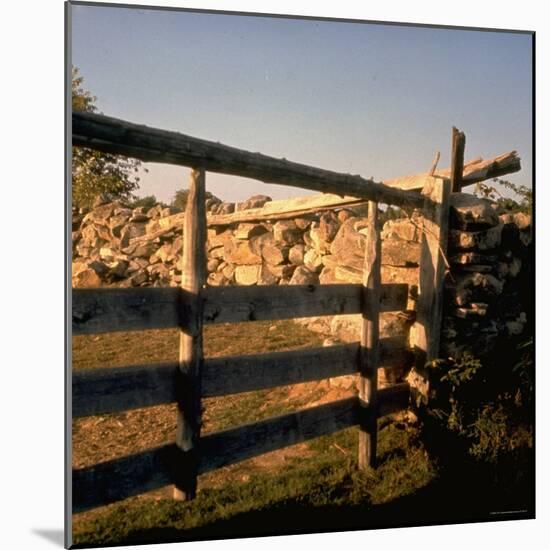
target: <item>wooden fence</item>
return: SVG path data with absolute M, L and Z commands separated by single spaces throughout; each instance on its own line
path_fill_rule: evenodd
M 174 327 L 180 330 L 179 363 L 85 370 L 72 373 L 72 417 L 103 414 L 168 403 L 177 403 L 178 425 L 174 443 L 72 471 L 73 512 L 79 512 L 170 484 L 175 486 L 174 498 L 187 499 L 195 497 L 198 475 L 245 459 L 354 426 L 360 427 L 358 466 L 364 468 L 376 466 L 377 418 L 408 407 L 410 387 L 405 383 L 378 390 L 377 377 L 380 358 L 386 363 L 400 351 L 391 339 L 379 338 L 379 312 L 403 310 L 406 306 L 407 284 L 380 284 L 380 229 L 377 218 L 378 202 L 422 209 L 426 222 L 422 245 L 419 287 L 418 322 L 422 328 L 418 348 L 425 358 L 436 357 L 441 321 L 441 300 L 451 181 L 445 177 L 423 176 L 422 193 L 394 188 L 355 176 L 341 174 L 248 152 L 172 132 L 153 129 L 94 114 L 73 113 L 73 144 L 150 161 L 193 167 L 183 233 L 183 263 L 181 288 L 73 289 L 72 316 L 73 335 Z M 343 195 L 369 201 L 369 224 L 363 284 L 248 287 L 205 287 L 206 214 L 204 205 L 205 170 L 220 172 Z M 205 359 L 202 352 L 202 328 L 208 324 L 356 313 L 363 314 L 361 342 L 330 347 L 254 355 Z M 200 432 L 201 399 L 351 374 L 360 373 L 360 395 L 203 436 Z

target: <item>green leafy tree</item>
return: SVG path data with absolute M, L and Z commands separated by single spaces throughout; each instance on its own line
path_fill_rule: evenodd
M 132 192 L 139 187 L 139 178 L 137 174 L 141 165 L 140 161 L 117 155 L 105 153 L 82 147 L 72 147 L 72 198 L 74 206 L 83 207 L 90 207 L 97 196 L 104 195 L 110 200 L 129 200 L 134 198 Z M 73 67 L 72 74 L 72 111 L 97 112 L 97 108 L 95 105 L 96 97 L 82 87 L 83 79 L 77 67 Z

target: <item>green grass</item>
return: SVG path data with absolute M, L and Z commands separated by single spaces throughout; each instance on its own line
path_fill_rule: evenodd
M 503 505 L 493 488 L 484 489 L 484 478 L 473 478 L 467 464 L 441 477 L 441 470 L 428 455 L 416 428 L 393 417 L 380 422 L 378 457 L 379 465 L 375 471 L 360 472 L 357 467 L 358 430 L 354 428 L 261 456 L 200 476 L 198 497 L 190 502 L 174 502 L 169 487 L 73 516 L 74 544 L 81 546 L 105 545 L 312 532 L 401 525 L 486 519 L 488 511 Z M 74 466 L 80 468 L 172 440 L 175 432 L 175 406 L 167 405 L 115 414 L 78 419 L 73 422 L 73 446 Z M 204 400 L 203 433 L 258 420 L 307 406 L 322 398 L 338 398 L 326 382 L 283 387 Z M 152 330 L 139 333 L 118 333 L 95 336 L 81 336 L 73 338 L 73 365 L 74 369 L 103 367 L 177 360 L 178 332 L 170 330 Z M 205 356 L 249 354 L 321 345 L 321 337 L 290 321 L 209 326 L 205 328 Z M 518 509 L 515 495 L 510 505 Z M 468 505 L 463 507 L 461 499 L 467 499 Z
M 299 530 L 317 530 L 332 527 L 329 518 L 363 518 L 363 523 L 369 524 L 369 515 L 378 505 L 412 494 L 435 479 L 435 472 L 414 432 L 391 425 L 381 432 L 379 453 L 382 459 L 380 467 L 373 474 L 360 473 L 356 466 L 357 430 L 349 429 L 329 437 L 320 438 L 308 445 L 314 453 L 305 457 L 294 456 L 286 467 L 276 473 L 264 472 L 247 476 L 245 481 L 230 479 L 220 487 L 208 487 L 201 490 L 194 501 L 181 503 L 167 499 L 138 501 L 134 499 L 110 506 L 104 511 L 78 523 L 74 533 L 76 545 L 119 544 L 197 539 L 238 535 L 242 536 Z M 325 523 L 316 524 L 320 517 L 325 518 Z

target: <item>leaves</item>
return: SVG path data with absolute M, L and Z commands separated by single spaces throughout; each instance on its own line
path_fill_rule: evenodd
M 133 193 L 139 186 L 140 179 L 137 174 L 141 166 L 141 161 L 117 155 L 99 152 L 91 149 L 79 147 L 72 147 L 72 198 L 74 206 L 83 207 L 90 207 L 97 195 L 105 195 L 108 200 L 128 200 L 133 198 Z M 72 106 L 73 110 L 89 112 L 96 112 L 97 108 L 94 104 L 97 98 L 82 87 L 83 79 L 77 67 L 73 67 L 72 74 Z

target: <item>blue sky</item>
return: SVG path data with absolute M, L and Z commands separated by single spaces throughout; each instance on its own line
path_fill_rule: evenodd
M 304 163 L 381 180 L 428 170 L 436 150 L 441 150 L 440 168 L 449 166 L 451 126 L 455 125 L 466 133 L 466 159 L 477 156 L 490 157 L 516 148 L 522 159 L 523 171 L 507 178 L 518 184 L 532 185 L 532 75 L 531 36 L 524 34 L 454 30 L 382 25 L 89 6 L 73 6 L 72 35 L 72 60 L 85 78 L 84 86 L 97 96 L 97 107 L 105 114 Z M 265 184 L 251 180 L 210 173 L 207 177 L 207 189 L 226 200 L 242 200 L 255 193 L 265 193 L 277 198 L 308 194 L 305 190 Z M 188 169 L 148 163 L 149 173 L 142 176 L 140 195 L 152 194 L 168 202 L 176 190 L 187 186 Z

